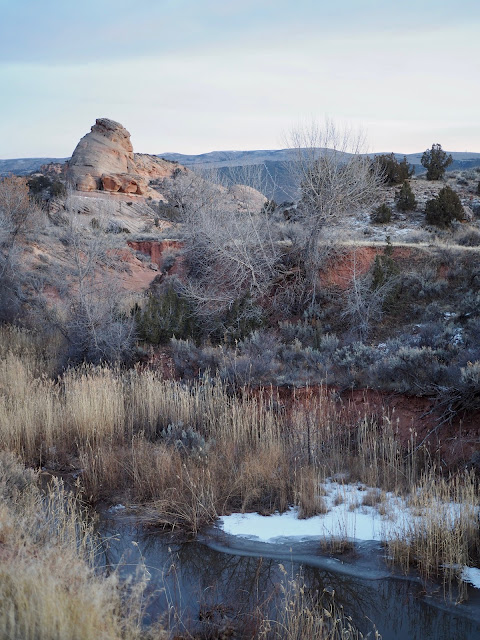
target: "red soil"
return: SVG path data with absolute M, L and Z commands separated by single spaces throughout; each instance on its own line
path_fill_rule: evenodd
M 175 240 L 165 240 L 161 241 L 128 241 L 127 243 L 129 247 L 150 257 L 152 262 L 156 263 L 160 269 L 163 265 L 164 253 L 168 250 L 179 250 L 182 246 L 182 242 Z
M 335 286 L 344 291 L 349 288 L 355 275 L 358 277 L 364 275 L 371 268 L 376 256 L 384 253 L 384 248 L 380 246 L 356 246 L 350 248 L 341 256 L 334 256 L 321 271 L 320 276 L 320 281 L 323 286 Z M 413 251 L 409 248 L 405 247 L 394 247 L 392 257 L 397 260 L 407 260 L 411 259 Z
M 419 445 L 425 438 L 431 453 L 438 453 L 445 464 L 450 465 L 470 460 L 473 452 L 477 450 L 480 439 L 480 413 L 459 417 L 451 423 L 445 423 L 435 431 L 440 417 L 436 411 L 434 402 L 431 398 L 410 396 L 369 389 L 352 389 L 341 391 L 334 387 L 313 386 L 304 388 L 282 387 L 271 387 L 262 391 L 267 397 L 271 395 L 285 407 L 287 411 L 293 411 L 299 404 L 307 408 L 320 401 L 325 402 L 325 411 L 334 416 L 337 422 L 354 427 L 366 417 L 373 417 L 380 421 L 386 417 L 393 422 L 399 440 L 405 447 L 412 438 Z

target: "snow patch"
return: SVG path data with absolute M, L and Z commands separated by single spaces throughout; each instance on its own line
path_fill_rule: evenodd
M 480 569 L 471 567 L 464 567 L 462 574 L 462 579 L 463 581 L 471 584 L 474 588 L 480 589 Z
M 388 493 L 360 484 L 345 484 L 331 480 L 320 486 L 325 492 L 323 498 L 327 513 L 304 519 L 298 519 L 299 509 L 292 506 L 287 512 L 264 516 L 257 513 L 233 514 L 219 518 L 218 525 L 228 534 L 270 543 L 280 542 L 286 538 L 293 538 L 299 541 L 315 538 L 320 540 L 337 539 L 356 541 L 387 541 L 395 537 L 400 530 L 404 536 L 408 536 L 416 521 L 428 518 L 429 509 L 440 510 L 444 517 L 451 521 L 452 527 L 460 515 L 461 505 L 454 503 L 431 505 L 422 513 L 410 507 L 405 499 L 392 493 Z M 462 579 L 480 590 L 480 569 L 465 567 L 462 571 Z M 366 495 L 368 504 L 363 504 Z
M 381 541 L 388 539 L 392 524 L 403 515 L 404 506 L 399 498 L 391 494 L 385 494 L 379 500 L 385 506 L 381 515 L 375 506 L 368 506 L 361 504 L 368 492 L 378 492 L 361 484 L 343 484 L 332 481 L 323 485 L 325 492 L 323 499 L 327 508 L 327 513 L 306 519 L 298 519 L 298 508 L 293 507 L 283 514 L 276 513 L 270 516 L 262 516 L 257 513 L 235 514 L 219 518 L 219 525 L 228 534 L 258 539 L 265 542 L 271 542 L 284 537 L 303 539 L 314 537 L 329 538 L 342 538 L 360 541 L 374 540 Z

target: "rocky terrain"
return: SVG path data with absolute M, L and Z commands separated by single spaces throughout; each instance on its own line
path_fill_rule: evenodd
M 259 211 L 267 199 L 250 186 L 235 184 L 226 187 L 208 180 L 209 174 L 199 175 L 178 163 L 176 159 L 169 160 L 134 152 L 128 131 L 121 124 L 106 118 L 98 118 L 88 133 L 80 140 L 67 163 L 45 163 L 37 175 L 70 184 L 66 197 L 50 197 L 47 190 L 42 196 L 50 218 L 65 222 L 74 214 L 86 230 L 100 223 L 117 235 L 117 246 L 123 245 L 123 258 L 128 268 L 120 277 L 128 290 L 145 290 L 162 269 L 163 261 L 160 257 L 165 249 L 169 251 L 172 237 L 176 243 L 182 235 L 177 219 L 178 208 L 189 204 L 187 199 L 199 196 L 220 203 L 226 210 Z M 387 235 L 395 245 L 430 244 L 445 239 L 451 244 L 474 244 L 480 200 L 477 190 L 480 173 L 471 169 L 462 171 L 448 171 L 444 181 L 430 182 L 420 175 L 410 181 L 417 203 L 414 211 L 402 213 L 395 206 L 396 187 L 384 187 L 378 202 L 384 202 L 393 209 L 392 220 L 387 224 L 371 224 L 369 209 L 358 212 L 329 226 L 325 231 L 326 237 L 346 243 L 376 247 L 372 256 L 382 249 Z M 464 206 L 465 220 L 454 233 L 443 233 L 425 226 L 424 208 L 427 201 L 436 196 L 446 182 L 459 194 Z M 184 158 L 194 166 L 204 161 L 220 166 L 229 164 L 265 161 L 272 157 L 279 163 L 287 161 L 291 154 L 287 149 L 276 152 L 224 152 Z M 28 259 L 33 264 L 47 251 L 52 262 L 68 260 L 68 251 L 52 237 L 48 240 L 52 250 L 32 251 Z M 232 173 L 241 180 L 243 175 Z

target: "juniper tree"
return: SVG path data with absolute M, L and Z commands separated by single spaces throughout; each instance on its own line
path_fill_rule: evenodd
M 411 211 L 415 209 L 417 202 L 414 194 L 408 181 L 405 181 L 398 192 L 396 192 L 395 197 L 396 204 L 397 208 L 401 211 Z
M 444 228 L 450 226 L 454 220 L 462 220 L 464 216 L 463 208 L 458 194 L 448 186 L 441 189 L 436 198 L 432 199 L 427 202 L 425 211 L 426 221 L 429 224 Z
M 442 148 L 440 144 L 432 144 L 431 149 L 425 151 L 422 156 L 421 163 L 427 170 L 427 180 L 439 180 L 443 177 L 448 166 L 452 164 L 453 160 L 452 156 L 447 154 Z
M 382 175 L 384 183 L 388 185 L 395 185 L 400 184 L 411 177 L 414 173 L 414 169 L 408 162 L 406 156 L 399 163 L 394 153 L 390 154 L 383 154 L 379 155 L 374 158 L 374 164 L 380 171 Z
M 371 222 L 375 224 L 383 224 L 387 223 L 391 221 L 392 214 L 392 210 L 386 203 L 382 203 L 382 204 L 375 208 L 373 212 L 371 213 L 370 218 Z

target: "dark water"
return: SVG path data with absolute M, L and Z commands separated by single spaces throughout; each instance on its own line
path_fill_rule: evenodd
M 180 541 L 170 535 L 150 532 L 135 525 L 132 518 L 119 516 L 112 519 L 102 519 L 100 530 L 105 542 L 105 561 L 108 567 L 120 565 L 120 575 L 139 577 L 146 568 L 150 576 L 148 589 L 150 598 L 145 621 L 164 616 L 180 635 L 186 628 L 199 630 L 206 625 L 221 626 L 225 620 L 231 620 L 236 628 L 253 633 L 258 616 L 254 613 L 259 607 L 270 616 L 274 616 L 281 597 L 279 585 L 301 573 L 308 589 L 315 593 L 335 591 L 335 600 L 363 633 L 372 632 L 374 625 L 384 640 L 480 640 L 480 592 L 471 588 L 468 602 L 456 605 L 444 599 L 441 588 L 431 588 L 427 596 L 419 580 L 395 576 L 386 568 L 379 543 L 362 543 L 350 555 L 334 558 L 323 555 L 315 542 L 288 542 L 273 545 L 229 537 L 215 530 L 195 541 Z

